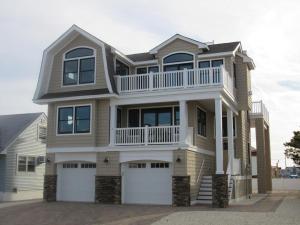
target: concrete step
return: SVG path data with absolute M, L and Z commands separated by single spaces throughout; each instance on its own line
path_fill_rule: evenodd
M 208 196 L 202 195 L 200 197 L 199 195 L 197 199 L 202 200 L 212 200 L 212 196 Z
M 202 183 L 208 184 L 212 184 L 212 181 L 210 180 L 201 180 L 203 181 L 200 183 L 204 184 Z
M 202 192 L 200 191 L 205 191 L 212 192 L 212 188 L 210 187 L 201 187 L 199 191 Z
M 210 187 L 211 189 L 212 185 L 211 183 L 201 183 L 200 188 L 203 187 Z
M 202 179 L 212 179 L 212 176 L 202 176 Z
M 197 198 L 196 203 L 196 204 L 200 204 L 211 205 L 212 204 L 212 200 L 198 200 Z
M 200 190 L 198 194 L 200 196 L 204 195 L 207 196 L 211 196 L 212 195 L 212 191 L 211 190 L 209 191 L 202 191 Z

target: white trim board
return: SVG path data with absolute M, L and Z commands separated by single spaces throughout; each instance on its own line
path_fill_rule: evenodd
M 187 42 L 197 45 L 199 49 L 200 48 L 209 49 L 208 45 L 206 44 L 192 39 L 179 34 L 175 34 L 175 35 L 163 42 L 154 48 L 149 51 L 151 55 L 152 54 L 156 54 L 158 51 L 159 50 L 170 43 L 177 39 L 180 39 Z

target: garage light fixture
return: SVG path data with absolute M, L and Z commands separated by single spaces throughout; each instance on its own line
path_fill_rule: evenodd
M 180 157 L 178 156 L 176 160 L 177 163 L 180 163 L 181 161 Z
M 108 157 L 105 157 L 104 162 L 104 163 L 108 163 L 109 161 Z

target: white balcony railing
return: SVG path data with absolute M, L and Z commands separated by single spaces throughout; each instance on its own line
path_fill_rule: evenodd
M 258 101 L 256 102 L 252 102 L 252 109 L 250 115 L 255 116 L 261 116 L 268 124 L 269 122 L 269 113 L 266 107 L 262 101 Z
M 123 128 L 116 128 L 115 131 L 115 145 L 147 145 L 168 144 L 174 144 L 179 143 L 179 126 L 159 126 L 151 127 L 145 126 L 145 127 Z
M 205 68 L 200 68 L 185 70 L 152 73 L 121 76 L 115 76 L 117 87 L 118 93 L 124 93 L 141 92 L 163 90 L 177 88 L 195 88 L 199 87 L 208 86 L 223 85 L 233 96 L 234 94 L 233 79 L 225 69 L 222 65 L 221 67 Z

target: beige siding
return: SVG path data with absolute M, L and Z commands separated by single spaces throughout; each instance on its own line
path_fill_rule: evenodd
M 106 100 L 82 100 L 78 101 L 69 101 L 65 102 L 53 103 L 49 104 L 48 109 L 48 136 L 47 147 L 85 147 L 102 146 L 106 146 L 109 141 L 109 102 Z M 59 106 L 87 105 L 85 104 L 92 104 L 91 134 L 79 134 L 61 135 L 57 135 L 57 110 Z
M 46 170 L 45 175 L 56 175 L 57 173 L 56 169 L 57 169 L 55 162 L 55 153 L 47 153 L 46 155 L 46 159 L 48 162 L 46 164 Z
M 53 62 L 51 75 L 48 92 L 51 93 L 71 91 L 98 89 L 107 88 L 105 77 L 103 59 L 102 48 L 86 38 L 80 35 L 79 35 L 66 46 L 59 51 L 54 57 Z M 96 49 L 96 71 L 95 78 L 96 84 L 92 84 L 77 86 L 66 86 L 62 87 L 63 69 L 63 58 L 65 53 L 72 49 L 81 46 L 85 46 L 90 47 Z
M 98 100 L 96 103 L 96 115 L 95 117 L 96 121 L 95 126 L 96 124 L 96 145 L 99 146 L 107 146 L 109 143 L 109 130 L 110 122 L 109 124 L 110 116 L 110 107 L 109 100 Z
M 246 168 L 248 160 L 248 143 L 250 140 L 250 128 L 249 123 L 247 119 L 247 111 L 240 111 L 238 116 L 236 117 L 237 129 L 237 137 L 236 142 L 235 157 L 241 159 L 242 161 L 242 166 L 241 171 L 242 175 L 245 175 L 246 171 Z
M 213 151 L 215 151 L 214 127 L 214 113 L 213 113 L 206 109 L 205 108 L 201 103 L 193 101 L 188 103 L 188 125 L 189 127 L 193 127 L 194 135 L 194 144 L 198 147 L 202 149 Z M 207 137 L 203 137 L 197 134 L 197 107 L 199 107 L 205 111 L 206 111 L 207 119 Z
M 156 57 L 158 60 L 161 67 L 162 69 L 162 59 L 167 55 L 173 52 L 183 51 L 185 52 L 189 52 L 196 55 L 201 51 L 198 47 L 197 45 L 184 41 L 180 39 L 176 39 L 176 40 L 172 42 L 160 49 L 156 55 Z M 196 63 L 196 59 L 194 62 Z
M 18 191 L 27 190 L 43 190 L 43 179 L 45 172 L 45 163 L 39 164 L 36 165 L 36 171 L 32 173 L 20 172 L 17 171 L 17 155 L 33 156 L 37 157 L 46 155 L 46 145 L 39 140 L 37 135 L 38 129 L 38 124 L 41 123 L 41 119 L 46 119 L 44 116 L 40 117 L 28 127 L 24 131 L 7 150 L 6 159 L 6 168 L 5 191 L 10 192 L 17 187 Z
M 252 100 L 250 94 L 249 96 L 249 91 L 251 91 L 251 78 L 250 71 L 248 68 L 247 64 L 243 63 L 243 59 L 241 57 L 237 56 L 235 57 L 237 76 L 237 97 L 239 109 L 243 110 L 247 110 L 251 108 Z
M 97 175 L 100 176 L 119 176 L 121 175 L 119 157 L 119 152 L 101 152 L 97 153 Z M 105 163 L 104 161 L 106 157 L 108 159 L 108 163 Z
M 187 176 L 187 151 L 185 150 L 176 150 L 174 151 L 173 152 L 173 160 L 174 164 L 173 167 L 173 176 Z M 180 160 L 180 162 L 177 162 L 178 157 Z

